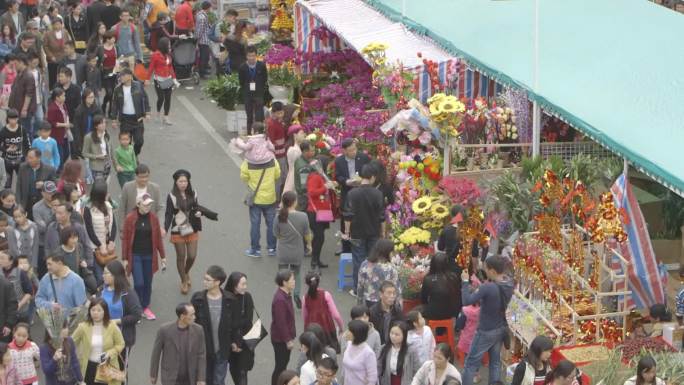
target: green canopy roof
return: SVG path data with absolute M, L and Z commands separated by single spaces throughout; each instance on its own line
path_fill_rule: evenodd
M 474 67 L 506 84 L 528 90 L 531 98 L 540 102 L 544 109 L 560 116 L 592 138 L 625 157 L 635 166 L 681 195 L 684 191 L 684 60 L 684 50 L 681 40 L 684 36 L 684 16 L 645 0 L 539 0 L 539 15 L 538 88 L 534 90 L 534 42 L 535 0 L 365 0 L 387 16 L 429 36 L 454 54 L 465 58 Z

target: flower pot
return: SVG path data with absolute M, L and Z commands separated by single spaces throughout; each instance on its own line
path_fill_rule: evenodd
M 282 102 L 284 104 L 288 104 L 290 101 L 290 96 L 292 91 L 291 87 L 282 86 L 274 85 L 269 85 L 269 92 L 273 98 L 273 102 L 278 101 Z
M 498 169 L 502 169 L 504 165 L 504 160 L 502 159 L 498 159 L 496 163 L 496 168 Z
M 404 315 L 408 314 L 411 310 L 420 305 L 421 305 L 421 301 L 418 299 L 402 299 L 402 311 Z
M 469 157 L 467 160 L 467 162 L 466 167 L 467 171 L 473 171 L 475 168 L 475 158 L 473 157 Z

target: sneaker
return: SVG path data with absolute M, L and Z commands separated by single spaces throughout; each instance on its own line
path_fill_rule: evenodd
M 152 320 L 156 320 L 156 316 L 149 308 L 145 308 L 143 311 L 143 315 L 144 315 L 146 319 L 152 321 Z
M 261 251 L 259 250 L 247 249 L 245 252 L 246 255 L 253 258 L 260 258 L 261 256 Z
M 275 257 L 276 255 L 276 249 L 268 249 L 268 256 L 271 257 Z
M 348 290 L 350 291 L 348 292 L 351 296 L 356 298 L 357 296 L 357 295 L 354 289 L 350 289 L 352 290 Z

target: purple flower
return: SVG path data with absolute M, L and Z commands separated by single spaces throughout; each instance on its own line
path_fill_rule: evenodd
M 266 64 L 271 65 L 281 65 L 295 59 L 295 53 L 294 49 L 288 46 L 283 45 L 279 44 L 273 44 L 265 55 L 264 60 Z

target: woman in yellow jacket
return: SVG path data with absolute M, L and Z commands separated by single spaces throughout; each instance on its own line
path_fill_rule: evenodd
M 76 346 L 77 353 L 85 383 L 89 385 L 103 384 L 114 385 L 120 385 L 119 381 L 110 381 L 97 377 L 97 369 L 99 364 L 105 362 L 120 369 L 119 356 L 125 346 L 122 334 L 115 322 L 110 322 L 110 316 L 107 304 L 101 297 L 90 301 L 87 321 L 80 323 L 74 332 L 72 338 Z

